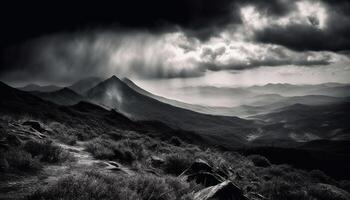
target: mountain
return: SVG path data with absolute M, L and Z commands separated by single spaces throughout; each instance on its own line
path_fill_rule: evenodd
M 83 100 L 85 98 L 72 90 L 68 88 L 64 88 L 57 91 L 51 92 L 33 92 L 31 93 L 45 100 L 47 100 L 55 103 L 61 105 L 73 105 Z
M 313 106 L 300 104 L 296 104 L 282 108 L 270 113 L 254 116 L 253 119 L 259 119 L 266 122 L 266 124 L 262 129 L 263 134 L 257 135 L 255 139 L 260 142 L 264 140 L 267 141 L 272 139 L 279 140 L 289 140 L 299 142 L 304 142 L 321 139 L 336 140 L 350 140 L 350 127 L 348 120 L 350 117 L 350 101 L 326 105 L 321 105 Z
M 141 88 L 134 83 L 134 82 L 127 78 L 123 78 L 122 81 L 128 85 L 131 88 L 141 94 L 152 98 L 167 104 L 169 104 L 173 106 L 182 108 L 190 110 L 201 113 L 214 115 L 231 116 L 235 116 L 241 114 L 236 109 L 229 107 L 219 107 L 205 106 L 186 103 L 179 101 L 167 98 L 153 94 Z
M 327 83 L 312 85 L 303 85 L 281 84 L 270 84 L 272 83 L 261 86 L 253 86 L 244 88 L 246 89 L 246 90 L 260 94 L 279 94 L 285 96 L 293 96 L 316 95 L 325 95 L 339 97 L 349 96 L 349 88 L 350 86 L 348 84 L 334 83 Z
M 71 106 L 66 106 L 58 105 L 50 101 L 45 100 L 36 96 L 31 93 L 19 90 L 11 87 L 0 81 L 0 92 L 1 96 L 0 101 L 0 116 L 9 116 L 11 118 L 26 119 L 38 119 L 41 121 L 49 123 L 54 122 L 60 124 L 64 124 L 68 126 L 84 137 L 90 138 L 98 133 L 107 133 L 110 131 L 127 131 L 131 130 L 143 133 L 153 137 L 157 137 L 162 139 L 167 140 L 173 136 L 176 136 L 184 141 L 203 144 L 206 145 L 207 141 L 194 133 L 189 131 L 174 129 L 160 122 L 152 121 L 140 121 L 138 122 L 131 120 L 124 115 L 114 110 L 108 110 L 98 105 L 83 101 Z M 67 87 L 64 91 L 70 91 Z
M 232 107 L 241 105 L 245 104 L 246 101 L 259 94 L 255 92 L 247 90 L 246 88 L 234 87 L 233 88 L 229 87 L 202 86 L 197 87 L 184 87 L 179 91 L 178 95 L 182 101 L 188 101 L 195 104 L 207 106 L 216 107 L 219 105 L 225 107 Z
M 85 95 L 86 91 L 87 91 L 95 86 L 104 79 L 97 77 L 88 77 L 90 78 L 83 79 L 78 81 L 69 87 L 71 89 L 77 93 L 81 95 Z
M 162 122 L 173 128 L 193 131 L 200 134 L 210 140 L 227 147 L 232 147 L 232 145 L 239 145 L 244 143 L 248 134 L 256 131 L 257 124 L 253 121 L 241 119 L 237 117 L 218 116 L 203 114 L 170 105 L 144 95 L 134 90 L 115 76 L 112 77 L 102 82 L 87 92 L 87 99 L 98 104 L 101 104 L 118 110 L 129 117 L 139 120 L 154 120 Z
M 61 89 L 61 87 L 53 85 L 42 86 L 34 84 L 28 84 L 30 85 L 25 85 L 27 86 L 16 88 L 23 91 L 33 91 L 46 92 L 50 92 L 55 91 Z
M 350 95 L 350 85 L 340 85 L 342 86 L 331 87 L 318 89 L 313 91 L 310 91 L 311 94 L 320 94 L 332 96 L 337 97 L 349 97 Z
M 96 126 L 101 126 L 97 121 L 105 121 L 108 115 L 108 123 L 112 123 L 119 127 L 134 127 L 137 125 L 122 114 L 107 110 L 93 104 L 85 102 L 80 102 L 79 104 L 72 106 L 61 106 L 49 101 L 47 101 L 28 92 L 18 90 L 0 82 L 0 92 L 1 96 L 0 101 L 0 114 L 4 116 L 8 115 L 11 116 L 23 116 L 28 115 L 35 119 L 36 118 L 50 121 L 50 120 L 63 123 L 63 122 L 74 125 L 82 123 L 96 124 Z M 62 93 L 66 92 L 68 89 L 64 89 Z

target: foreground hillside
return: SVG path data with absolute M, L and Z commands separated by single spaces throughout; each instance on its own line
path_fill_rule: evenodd
M 145 199 L 193 199 L 197 200 L 214 199 L 320 199 L 349 199 L 349 181 L 333 179 L 319 170 L 304 171 L 284 164 L 275 165 L 262 156 L 254 155 L 246 157 L 234 152 L 220 150 L 191 132 L 175 130 L 159 122 L 133 121 L 113 110 L 108 110 L 92 104 L 83 102 L 73 106 L 61 106 L 45 101 L 26 92 L 19 91 L 0 83 L 0 91 L 3 96 L 0 100 L 0 171 L 1 175 L 0 186 L 0 199 Z

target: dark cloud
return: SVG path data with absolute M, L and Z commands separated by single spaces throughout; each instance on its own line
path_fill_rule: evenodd
M 150 1 L 136 0 L 127 0 L 106 2 L 74 1 L 39 1 L 31 2 L 23 1 L 19 2 L 13 1 L 8 1 L 0 6 L 0 19 L 1 29 L 0 46 L 7 46 L 30 39 L 31 38 L 59 32 L 83 30 L 102 27 L 117 27 L 143 29 L 158 31 L 178 26 L 186 30 L 197 37 L 204 40 L 215 34 L 223 28 L 230 24 L 238 24 L 241 22 L 239 8 L 244 5 L 255 4 L 260 8 L 272 15 L 282 15 L 289 11 L 291 4 L 281 0 L 262 1 L 260 0 L 218 0 L 214 1 L 210 0 L 154 0 Z
M 252 53 L 247 48 L 242 47 L 238 50 L 246 55 L 251 55 L 240 60 L 238 59 L 231 60 L 230 64 L 222 64 L 215 62 L 215 59 L 220 56 L 225 52 L 225 48 L 221 48 L 213 49 L 208 48 L 204 49 L 201 55 L 203 59 L 210 62 L 201 63 L 206 68 L 213 71 L 228 70 L 245 70 L 264 66 L 268 66 L 272 67 L 277 66 L 283 66 L 287 65 L 302 66 L 310 67 L 315 66 L 327 65 L 331 64 L 332 57 L 328 54 L 315 54 L 311 52 L 298 53 L 290 51 L 280 47 L 279 48 L 268 46 L 262 47 L 267 49 L 266 53 L 259 55 L 259 53 Z
M 190 77 L 195 77 L 202 76 L 204 71 L 199 69 L 193 59 L 185 57 L 186 53 L 194 50 L 185 42 L 186 38 L 182 35 L 176 33 L 162 34 L 155 34 L 148 32 L 125 31 L 121 30 L 117 32 L 111 31 L 94 30 L 96 31 L 83 32 L 72 34 L 61 34 L 49 36 L 30 41 L 8 53 L 6 57 L 8 61 L 0 70 L 0 79 L 6 81 L 36 82 L 34 81 L 56 83 L 60 84 L 71 83 L 89 76 L 108 77 L 114 74 L 119 76 L 136 77 L 141 77 L 145 79 L 161 78 Z M 184 49 L 180 56 L 175 55 Z
M 206 70 L 250 69 L 262 66 L 274 66 L 291 65 L 304 66 L 327 65 L 331 63 L 331 57 L 327 55 L 315 56 L 312 51 L 336 51 L 347 55 L 350 50 L 350 2 L 344 0 L 338 1 L 322 0 L 322 5 L 326 8 L 327 20 L 324 28 L 319 17 L 311 14 L 304 20 L 289 21 L 285 25 L 272 22 L 294 13 L 298 8 L 296 3 L 302 1 L 273 0 L 269 1 L 255 0 L 170 0 L 140 1 L 130 0 L 128 1 L 117 1 L 118 5 L 73 1 L 75 2 L 24 3 L 1 6 L 0 21 L 2 28 L 0 39 L 1 52 L 0 79 L 5 80 L 40 81 L 65 83 L 90 76 L 108 77 L 111 73 L 128 76 L 131 74 L 145 78 L 199 77 L 204 75 Z M 245 21 L 241 17 L 241 9 L 246 6 L 252 6 L 261 14 L 268 17 L 270 21 L 260 28 L 245 27 Z M 182 34 L 179 38 L 171 35 L 174 33 Z M 229 36 L 221 36 L 223 32 Z
M 308 50 L 317 51 L 345 51 L 350 49 L 350 12 L 349 14 L 350 6 L 350 1 L 327 1 L 323 1 L 327 10 L 327 18 L 325 28 L 318 28 L 319 22 L 317 18 L 311 15 L 308 17 L 309 23 L 290 23 L 286 25 L 278 25 L 274 24 L 263 29 L 255 31 L 255 39 L 259 42 L 277 44 L 282 45 L 295 50 L 302 51 Z
M 289 1 L 285 0 L 273 0 L 269 1 L 253 0 L 248 0 L 246 1 L 240 1 L 239 3 L 239 7 L 248 5 L 252 5 L 256 7 L 259 10 L 267 14 L 268 15 L 277 16 L 275 17 L 283 16 L 287 14 L 295 8 L 294 0 Z

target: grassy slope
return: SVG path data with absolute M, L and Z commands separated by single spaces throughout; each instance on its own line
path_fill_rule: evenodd
M 64 134 L 68 132 L 87 142 L 93 146 L 87 146 L 89 151 L 96 156 L 121 162 L 138 174 L 133 177 L 117 174 L 111 175 L 96 171 L 81 171 L 78 175 L 63 177 L 50 186 L 44 187 L 29 195 L 28 199 L 65 199 L 69 198 L 80 199 L 94 198 L 102 199 L 191 199 L 190 193 L 204 187 L 175 178 L 177 174 L 187 168 L 195 158 L 201 158 L 209 162 L 213 167 L 232 169 L 228 178 L 236 183 L 245 193 L 256 192 L 260 193 L 271 199 L 310 199 L 310 196 L 325 196 L 325 192 L 309 186 L 321 182 L 335 185 L 339 187 L 347 188 L 347 183 L 336 181 L 318 171 L 310 173 L 283 165 L 275 165 L 260 167 L 250 158 L 245 157 L 233 152 L 225 152 L 206 146 L 190 144 L 192 138 L 175 139 L 181 142 L 175 146 L 170 136 L 162 137 L 163 134 L 177 133 L 162 124 L 151 122 L 136 123 L 114 111 L 109 111 L 97 106 L 87 103 L 82 103 L 69 107 L 59 106 L 42 100 L 25 92 L 21 92 L 0 84 L 1 93 L 5 94 L 0 103 L 1 116 L 7 116 L 7 120 L 17 120 L 23 118 L 35 118 L 46 124 L 60 123 L 64 129 L 57 126 L 51 127 L 57 136 Z M 149 162 L 149 158 L 154 155 L 164 158 L 166 163 L 162 166 L 155 167 Z

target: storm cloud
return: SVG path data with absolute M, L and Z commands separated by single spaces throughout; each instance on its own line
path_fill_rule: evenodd
M 287 67 L 291 66 L 310 67 L 330 66 L 337 63 L 348 65 L 349 58 L 345 52 L 349 52 L 350 46 L 349 32 L 350 28 L 350 17 L 346 10 L 350 7 L 348 1 L 341 1 L 337 4 L 327 0 L 297 0 L 293 1 L 279 0 L 268 1 L 250 0 L 228 0 L 210 1 L 191 0 L 187 1 L 175 1 L 133 5 L 128 3 L 119 6 L 113 15 L 107 14 L 110 10 L 92 15 L 89 11 L 99 8 L 88 4 L 86 9 L 80 15 L 98 23 L 101 27 L 93 27 L 70 30 L 76 24 L 80 27 L 84 27 L 85 23 L 91 25 L 89 20 L 76 21 L 73 15 L 73 11 L 67 10 L 67 18 L 60 19 L 47 14 L 54 22 L 62 22 L 69 21 L 67 27 L 54 26 L 59 30 L 49 28 L 49 34 L 36 34 L 35 28 L 38 22 L 34 21 L 34 38 L 25 38 L 25 42 L 13 45 L 2 53 L 2 63 L 0 67 L 0 79 L 5 81 L 70 83 L 91 76 L 108 77 L 112 74 L 143 79 L 162 79 L 200 77 L 205 76 L 209 72 L 241 70 L 249 70 L 261 67 Z M 1 42 L 6 41 L 6 37 L 1 37 Z M 129 16 L 128 11 L 134 11 Z M 39 27 L 38 32 L 43 32 Z
M 297 15 L 292 17 L 291 12 L 284 17 L 285 23 L 274 23 L 273 21 L 279 20 L 278 18 L 268 17 L 262 13 L 262 17 L 271 22 L 266 27 L 255 30 L 254 36 L 256 41 L 259 42 L 277 44 L 299 51 L 309 50 L 318 51 L 345 51 L 350 49 L 350 17 L 348 13 L 350 6 L 350 2 L 346 1 L 327 1 L 323 2 L 319 1 L 310 1 L 310 3 L 304 4 L 301 2 L 297 2 L 299 14 L 304 15 L 304 20 L 298 19 Z

